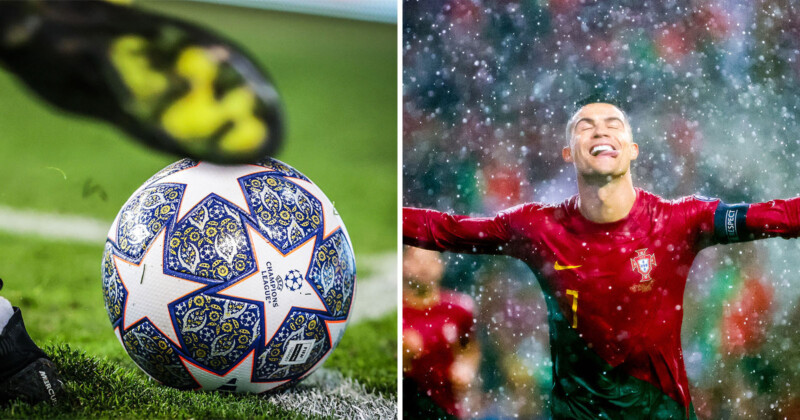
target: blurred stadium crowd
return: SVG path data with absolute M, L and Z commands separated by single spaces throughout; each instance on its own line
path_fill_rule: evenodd
M 565 125 L 575 101 L 599 91 L 611 94 L 626 107 L 642 152 L 634 167 L 634 184 L 669 199 L 696 193 L 721 198 L 728 203 L 761 201 L 799 195 L 800 115 L 800 5 L 789 0 L 629 2 L 625 1 L 537 0 L 509 1 L 405 1 L 403 21 L 403 204 L 463 214 L 488 215 L 526 201 L 557 203 L 577 192 L 573 169 L 561 160 Z M 699 418 L 791 418 L 800 414 L 800 306 L 798 300 L 800 246 L 776 239 L 766 242 L 714 247 L 703 251 L 694 264 L 686 290 L 683 347 L 695 408 Z M 545 417 L 551 376 L 546 311 L 543 297 L 529 269 L 509 258 L 446 254 L 447 265 L 443 285 L 473 295 L 481 360 L 480 373 L 472 386 L 482 391 L 470 414 L 482 418 Z

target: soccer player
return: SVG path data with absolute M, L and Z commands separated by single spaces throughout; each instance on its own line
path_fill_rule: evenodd
M 470 392 L 471 384 L 476 376 L 479 360 L 479 352 L 473 333 L 474 304 L 471 297 L 454 291 L 442 289 L 440 283 L 444 270 L 444 265 L 438 252 L 409 247 L 403 255 L 403 359 L 404 417 L 416 419 L 433 418 L 465 418 L 470 414 L 466 399 Z
M 718 200 L 695 196 L 669 201 L 633 186 L 630 167 L 639 154 L 626 113 L 610 102 L 591 102 L 581 107 L 569 120 L 565 131 L 568 143 L 561 153 L 565 161 L 573 164 L 577 173 L 578 194 L 555 206 L 536 203 L 521 204 L 491 217 L 471 217 L 446 214 L 432 210 L 409 208 L 403 209 L 403 235 L 405 244 L 441 251 L 511 255 L 527 263 L 539 281 L 547 302 L 553 372 L 551 408 L 554 418 L 594 419 L 599 418 L 695 418 L 681 351 L 681 329 L 684 287 L 694 258 L 704 247 L 776 236 L 787 238 L 800 236 L 800 199 L 729 205 Z

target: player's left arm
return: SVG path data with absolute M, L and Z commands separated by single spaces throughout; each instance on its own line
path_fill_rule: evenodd
M 708 245 L 733 243 L 780 236 L 786 239 L 800 237 L 800 197 L 756 203 L 727 204 L 719 200 L 712 200 L 695 196 L 688 200 L 687 216 L 699 230 L 700 237 L 705 239 Z
M 774 200 L 762 203 L 755 203 L 748 205 L 745 214 L 745 219 L 744 228 L 746 236 L 744 240 L 758 239 L 779 236 L 785 238 L 795 238 L 800 236 L 800 197 L 781 200 Z

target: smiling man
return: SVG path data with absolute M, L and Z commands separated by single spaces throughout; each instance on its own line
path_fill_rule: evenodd
M 521 204 L 489 218 L 451 215 L 431 210 L 403 208 L 404 243 L 433 250 L 508 255 L 520 259 L 532 269 L 540 283 L 547 303 L 553 368 L 552 413 L 556 419 L 637 418 L 695 418 L 681 351 L 681 331 L 684 285 L 696 254 L 705 247 L 775 236 L 790 237 L 800 236 L 800 199 L 771 201 L 766 203 L 727 205 L 719 200 L 695 196 L 669 201 L 633 186 L 630 168 L 639 151 L 626 114 L 612 103 L 597 102 L 585 104 L 570 119 L 567 126 L 568 145 L 562 151 L 563 160 L 574 164 L 577 174 L 578 194 L 555 206 L 536 203 Z

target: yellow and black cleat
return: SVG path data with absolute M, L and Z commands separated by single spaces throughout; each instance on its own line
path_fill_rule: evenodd
M 64 110 L 103 119 L 123 129 L 145 144 L 172 153 L 220 163 L 254 162 L 266 156 L 275 156 L 285 132 L 280 98 L 268 75 L 237 46 L 207 30 L 185 22 L 129 7 L 100 1 L 81 2 L 28 0 L 21 2 L 0 2 L 0 64 L 15 74 L 40 96 Z

